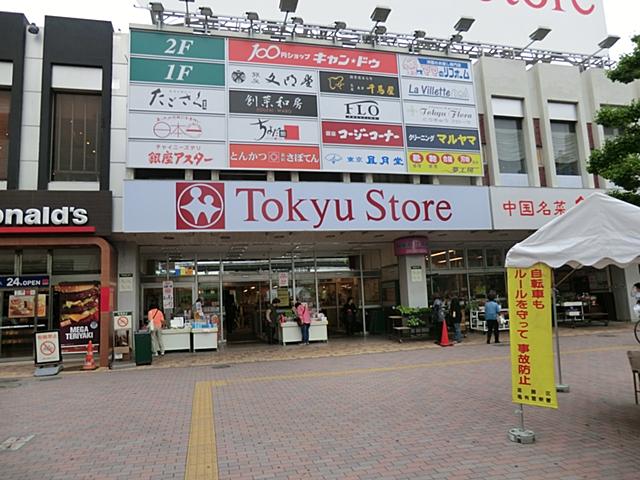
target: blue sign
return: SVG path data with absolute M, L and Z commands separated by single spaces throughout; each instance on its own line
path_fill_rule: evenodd
M 451 150 L 471 152 L 479 152 L 481 148 L 480 141 L 479 131 L 475 129 L 459 129 L 432 127 L 424 127 L 406 126 L 406 139 L 408 147 L 412 148 L 436 150 Z
M 0 288 L 8 288 L 19 289 L 34 288 L 49 287 L 50 283 L 49 276 L 45 275 L 34 275 L 30 276 L 0 276 Z

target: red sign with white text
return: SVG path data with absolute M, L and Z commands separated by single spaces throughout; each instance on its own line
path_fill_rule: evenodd
M 396 55 L 392 53 L 363 50 L 355 50 L 340 48 L 317 47 L 297 44 L 264 42 L 229 39 L 229 61 L 235 61 L 277 65 L 289 65 L 301 67 L 313 67 L 327 69 L 347 70 L 376 73 L 398 74 Z
M 229 160 L 231 168 L 252 169 L 256 168 L 263 169 L 310 170 L 320 170 L 320 157 L 319 146 L 275 145 L 237 144 L 231 144 Z
M 357 145 L 362 145 L 388 147 L 391 146 L 400 147 L 404 146 L 402 125 L 342 122 L 322 121 L 322 141 L 326 144 Z

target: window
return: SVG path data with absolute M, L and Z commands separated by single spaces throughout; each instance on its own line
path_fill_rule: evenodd
M 52 154 L 53 166 L 52 181 L 99 181 L 100 150 L 102 141 L 101 134 L 102 113 L 101 108 L 101 96 L 94 94 L 54 93 L 53 123 Z
M 84 274 L 89 274 L 100 273 L 100 252 L 98 248 L 94 247 L 92 248 L 76 248 L 54 249 L 52 253 L 52 271 L 53 275 Z
M 140 168 L 134 170 L 134 178 L 137 180 L 184 180 L 185 176 L 185 170 L 171 169 L 138 169 Z
M 604 133 L 605 141 L 610 140 L 612 140 L 619 136 L 621 132 L 619 128 L 611 127 L 603 127 Z
M 571 175 L 575 176 L 579 175 L 579 166 L 578 147 L 575 122 L 559 121 L 550 121 L 552 135 L 552 139 L 556 169 L 556 175 Z
M 219 175 L 219 180 L 224 181 L 267 181 L 267 171 L 243 171 L 239 170 L 237 171 L 221 171 Z
M 506 174 L 527 174 L 526 166 L 522 120 L 521 118 L 496 117 L 494 119 L 496 132 L 497 150 L 500 172 Z
M 11 92 L 6 90 L 0 90 L 0 180 L 6 180 L 7 176 L 9 148 L 9 120 L 11 97 Z
M 300 172 L 298 176 L 300 182 L 342 182 L 342 173 L 330 172 Z

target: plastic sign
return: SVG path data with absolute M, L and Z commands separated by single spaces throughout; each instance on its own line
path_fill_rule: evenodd
M 114 330 L 128 330 L 132 328 L 132 316 L 133 316 L 132 312 L 113 312 L 113 320 Z
M 35 333 L 35 362 L 37 365 L 54 363 L 60 363 L 62 359 L 61 355 L 59 331 L 55 330 L 45 331 Z

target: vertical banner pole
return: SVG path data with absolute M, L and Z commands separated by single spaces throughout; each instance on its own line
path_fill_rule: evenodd
M 552 290 L 553 306 L 552 310 L 554 330 L 555 341 L 556 351 L 556 359 L 558 374 L 558 382 L 556 385 L 556 391 L 566 393 L 570 391 L 569 385 L 565 385 L 562 380 L 562 374 L 561 359 L 560 348 L 559 331 L 557 313 L 557 298 L 556 294 L 555 281 Z M 552 274 L 552 280 L 554 278 Z

